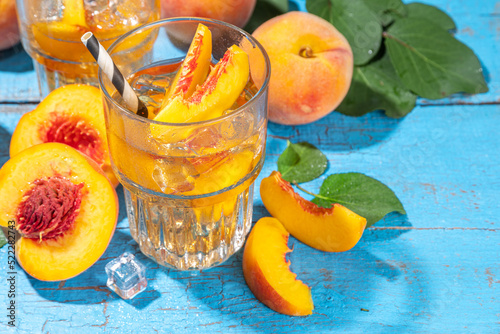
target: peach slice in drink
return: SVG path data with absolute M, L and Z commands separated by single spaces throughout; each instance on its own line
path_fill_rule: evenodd
M 169 103 L 172 97 L 179 95 L 186 99 L 192 95 L 198 85 L 201 85 L 206 78 L 209 72 L 212 49 L 212 40 L 210 31 L 204 24 L 199 24 L 187 54 L 170 87 L 166 92 L 161 108 L 162 109 Z
M 203 84 L 197 88 L 189 98 L 185 99 L 179 95 L 173 97 L 154 119 L 158 121 L 174 123 L 183 123 L 203 121 L 213 119 L 222 115 L 224 111 L 230 108 L 237 99 L 243 90 L 249 78 L 249 64 L 248 55 L 236 45 L 232 45 L 226 52 L 223 57 L 212 69 L 209 75 Z M 152 126 L 151 133 L 156 138 L 161 137 L 163 133 L 161 126 Z

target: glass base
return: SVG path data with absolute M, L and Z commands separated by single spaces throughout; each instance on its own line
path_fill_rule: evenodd
M 221 264 L 242 247 L 245 241 L 246 236 L 251 229 L 253 205 L 253 182 L 249 188 L 239 194 L 219 203 L 208 206 L 193 208 L 180 206 L 178 200 L 161 197 L 137 191 L 124 185 L 124 190 L 128 217 L 131 234 L 143 253 L 161 265 L 181 270 L 193 270 L 206 269 Z

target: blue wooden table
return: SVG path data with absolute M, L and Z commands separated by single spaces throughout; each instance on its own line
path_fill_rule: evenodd
M 358 244 L 350 251 L 335 254 L 317 251 L 290 237 L 289 246 L 295 248 L 290 257 L 292 271 L 311 288 L 315 307 L 313 315 L 306 317 L 290 317 L 276 313 L 256 300 L 243 279 L 241 250 L 223 265 L 203 272 L 181 272 L 164 268 L 143 256 L 130 236 L 121 186 L 119 190 L 121 208 L 117 230 L 106 252 L 96 264 L 78 277 L 62 282 L 42 282 L 30 277 L 18 267 L 16 282 L 16 328 L 7 327 L 7 247 L 0 248 L 0 332 L 42 333 L 79 333 L 108 332 L 131 333 L 279 332 L 428 333 L 500 333 L 500 135 L 500 3 L 496 0 L 427 0 L 449 14 L 456 21 L 458 38 L 474 50 L 483 65 L 489 88 L 489 93 L 471 96 L 458 95 L 435 101 L 418 100 L 418 106 L 406 118 L 395 120 L 378 111 L 356 119 L 334 113 L 312 124 L 292 127 L 270 124 L 266 162 L 257 184 L 275 168 L 277 159 L 287 142 L 309 141 L 327 154 L 329 165 L 326 175 L 337 172 L 361 172 L 376 178 L 394 190 L 406 208 L 407 215 L 391 214 L 367 230 Z M 19 47 L 0 53 L 0 166 L 7 161 L 10 137 L 21 115 L 33 109 L 39 101 L 36 79 L 30 59 Z M 130 301 L 124 301 L 106 287 L 105 264 L 125 251 L 133 252 L 147 267 L 148 289 Z M 267 214 L 256 190 L 254 221 Z M 309 190 L 318 190 L 323 178 L 305 184 Z M 300 9 L 304 9 L 304 1 L 296 1 Z

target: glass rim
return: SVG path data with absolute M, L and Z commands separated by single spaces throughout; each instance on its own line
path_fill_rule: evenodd
M 270 76 L 270 60 L 267 53 L 262 45 L 250 34 L 244 30 L 234 25 L 218 20 L 205 18 L 191 17 L 177 17 L 173 18 L 168 18 L 141 25 L 122 35 L 105 50 L 110 54 L 117 46 L 127 38 L 134 34 L 144 30 L 152 29 L 156 26 L 160 26 L 166 23 L 173 22 L 197 22 L 201 23 L 206 22 L 213 23 L 230 28 L 237 31 L 248 40 L 253 46 L 258 48 L 263 56 L 266 65 L 265 78 L 264 82 L 257 92 L 251 99 L 241 106 L 228 113 L 215 118 L 203 121 L 179 123 L 171 123 L 158 121 L 140 116 L 131 110 L 118 103 L 115 99 L 111 97 L 103 82 L 103 72 L 101 68 L 98 69 L 98 80 L 100 89 L 104 94 L 106 99 L 109 99 L 114 106 L 124 115 L 138 121 L 147 123 L 173 127 L 179 127 L 207 125 L 220 122 L 228 118 L 233 117 L 241 113 L 259 100 L 266 90 L 269 84 Z

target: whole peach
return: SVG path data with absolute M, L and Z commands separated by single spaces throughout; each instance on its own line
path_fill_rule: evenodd
M 269 56 L 271 64 L 271 76 L 269 86 L 269 119 L 277 123 L 291 125 L 305 124 L 313 122 L 333 111 L 343 100 L 349 89 L 351 82 L 353 70 L 353 57 L 351 47 L 343 35 L 331 24 L 318 16 L 304 12 L 289 12 L 266 21 L 254 31 L 253 36 L 263 45 Z M 253 73 L 258 74 L 258 69 L 252 69 Z
M 0 0 L 0 36 L 2 36 L 0 39 L 0 50 L 5 50 L 18 43 L 20 39 L 19 34 L 18 24 L 15 4 L 15 0 Z
M 180 0 L 161 0 L 162 12 L 162 18 L 166 18 L 182 16 L 186 16 L 201 17 L 215 19 L 230 23 L 239 27 L 244 27 L 252 14 L 257 0 Z

